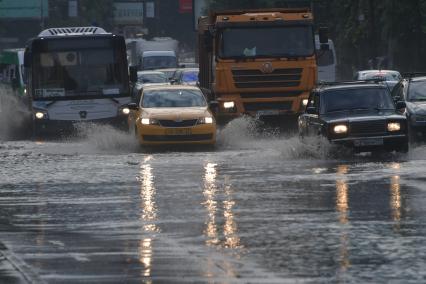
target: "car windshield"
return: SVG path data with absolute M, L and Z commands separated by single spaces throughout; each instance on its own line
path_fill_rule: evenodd
M 198 80 L 198 71 L 184 71 L 182 77 L 182 82 L 197 82 Z
M 408 101 L 426 101 L 426 81 L 414 81 L 409 84 L 408 93 Z
M 142 102 L 141 106 L 145 108 L 164 108 L 187 107 L 203 107 L 207 105 L 206 101 L 203 94 L 200 91 L 194 90 L 177 89 L 169 90 L 161 89 L 163 90 L 148 90 L 143 93 Z
M 143 84 L 150 83 L 167 83 L 168 81 L 168 79 L 164 73 L 138 73 L 138 82 Z
M 382 79 L 388 81 L 399 81 L 401 78 L 401 76 L 399 72 L 370 72 L 368 73 L 362 74 L 360 77 L 361 80 L 380 79 Z
M 143 57 L 143 69 L 151 69 L 170 68 L 177 67 L 177 62 L 176 57 L 172 56 L 146 56 L 148 57 Z
M 314 52 L 314 40 L 312 26 L 286 26 L 284 27 L 270 27 L 264 28 L 260 27 L 246 28 L 226 28 L 222 30 L 220 40 L 220 46 L 219 57 L 224 58 L 257 57 L 282 57 L 311 56 Z
M 352 110 L 372 110 L 370 109 L 383 110 L 389 109 L 391 110 L 395 109 L 393 102 L 387 90 L 383 88 L 358 88 L 356 89 L 330 90 L 325 92 L 323 101 L 324 101 L 323 107 L 324 113 L 328 113 L 332 112 Z

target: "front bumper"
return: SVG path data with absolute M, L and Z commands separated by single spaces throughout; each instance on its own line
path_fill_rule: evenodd
M 216 124 L 202 124 L 189 127 L 178 127 L 170 128 L 157 125 L 141 125 L 139 122 L 137 132 L 137 137 L 141 145 L 159 145 L 182 144 L 207 145 L 214 145 L 216 141 Z
M 360 151 L 372 151 L 382 149 L 387 151 L 391 151 L 396 150 L 396 151 L 403 150 L 406 146 L 408 142 L 408 136 L 405 134 L 396 134 L 392 135 L 374 136 L 355 137 L 351 137 L 336 139 L 328 139 L 331 143 L 353 148 Z
M 126 115 L 103 119 L 89 120 L 70 121 L 60 120 L 39 119 L 34 119 L 33 123 L 34 127 L 35 134 L 43 134 L 58 135 L 72 133 L 76 132 L 87 124 L 111 125 L 112 126 L 122 130 L 128 130 L 128 119 Z

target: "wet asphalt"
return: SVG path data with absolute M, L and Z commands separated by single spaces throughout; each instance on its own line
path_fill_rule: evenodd
M 109 128 L 89 129 L 85 138 L 55 141 L 4 141 L 0 143 L 0 283 L 323 283 L 426 283 L 426 232 L 425 219 L 426 189 L 425 185 L 426 145 L 412 146 L 408 154 L 356 155 L 324 145 L 319 147 L 301 143 L 297 137 L 268 135 L 253 137 L 246 122 L 238 121 L 221 131 L 216 150 L 142 151 L 130 136 Z

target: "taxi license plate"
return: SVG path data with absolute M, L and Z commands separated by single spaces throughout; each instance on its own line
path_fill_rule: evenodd
M 367 146 L 378 146 L 383 145 L 383 139 L 379 138 L 380 139 L 365 139 L 355 140 L 354 142 L 354 146 L 358 147 Z
M 191 135 L 192 133 L 191 129 L 187 128 L 183 128 L 181 129 L 166 129 L 165 133 L 167 134 L 165 135 Z
M 261 116 L 275 116 L 280 114 L 279 110 L 260 110 L 262 111 L 257 111 L 256 116 L 260 117 Z

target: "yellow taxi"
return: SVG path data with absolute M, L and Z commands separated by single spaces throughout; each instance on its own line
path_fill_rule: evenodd
M 134 132 L 141 145 L 189 144 L 214 145 L 216 141 L 216 123 L 203 94 L 198 87 L 178 85 L 164 85 L 162 86 L 152 86 L 144 88 L 139 103 L 132 103 L 127 106 L 133 112 L 129 116 L 129 123 L 130 131 Z

